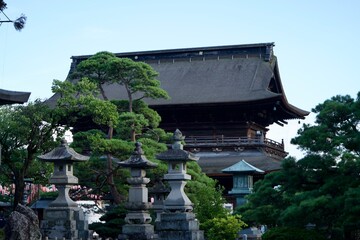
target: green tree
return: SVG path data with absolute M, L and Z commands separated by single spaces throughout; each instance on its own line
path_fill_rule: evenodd
M 248 226 L 240 219 L 242 218 L 238 215 L 231 215 L 229 214 L 223 217 L 217 217 L 209 220 L 204 223 L 204 228 L 206 229 L 205 233 L 206 239 L 211 240 L 224 240 L 237 239 L 238 235 L 238 233 L 242 228 Z
M 93 223 L 89 225 L 89 229 L 94 231 L 99 234 L 100 237 L 105 239 L 110 238 L 116 239 L 118 236 L 122 231 L 122 227 L 125 223 L 125 219 L 127 211 L 126 210 L 123 204 L 120 204 L 109 211 L 100 218 L 101 221 L 104 221 L 104 223 L 98 222 Z
M 0 0 L 0 12 L 4 15 L 5 19 L 6 20 L 1 20 L 1 17 L 0 20 L 0 27 L 2 23 L 12 23 L 14 24 L 14 28 L 18 31 L 20 31 L 24 28 L 26 21 L 27 17 L 23 14 L 21 14 L 21 16 L 15 20 L 11 20 L 5 13 L 4 11 L 7 7 L 7 4 L 2 0 Z
M 143 62 L 135 62 L 128 58 L 112 58 L 109 64 L 109 71 L 111 74 L 111 79 L 112 83 L 117 83 L 121 85 L 125 88 L 127 95 L 129 103 L 129 112 L 132 112 L 133 101 L 136 100 L 146 98 L 150 98 L 154 99 L 165 98 L 165 99 L 169 98 L 167 92 L 160 87 L 160 82 L 155 78 L 159 75 L 156 71 L 151 68 L 151 66 Z M 135 94 L 138 94 L 135 99 L 134 100 Z
M 142 101 L 143 98 L 168 98 L 166 92 L 160 88 L 159 81 L 154 78 L 158 75 L 147 64 L 136 62 L 129 59 L 121 59 L 108 52 L 100 52 L 79 64 L 71 78 L 81 80 L 70 86 L 69 81 L 57 83 L 53 88 L 65 99 L 61 104 L 72 111 L 70 115 L 97 116 L 90 111 L 98 107 L 96 101 L 90 109 L 88 102 L 99 95 L 92 91 L 92 87 L 99 90 L 100 97 L 106 102 L 116 106 L 118 115 L 118 123 L 111 121 L 113 128 L 108 130 L 108 140 L 102 134 L 93 130 L 87 133 L 75 133 L 73 146 L 80 149 L 91 149 L 91 154 L 100 156 L 106 152 L 109 161 L 114 157 L 124 161 L 129 155 L 128 140 L 136 140 L 142 142 L 144 151 L 149 160 L 159 163 L 159 167 L 149 171 L 147 175 L 152 179 L 151 183 L 163 177 L 167 170 L 167 165 L 155 159 L 155 155 L 166 150 L 165 142 L 169 142 L 171 135 L 158 128 L 161 119 L 159 115 Z M 193 179 L 187 186 L 186 190 L 194 203 L 198 218 L 205 219 L 209 217 L 224 217 L 229 214 L 223 207 L 224 200 L 221 195 L 222 190 L 216 187 L 216 182 L 202 173 L 197 163 L 189 164 L 188 170 Z M 123 86 L 128 97 L 127 101 L 110 101 L 103 86 L 117 84 Z M 78 178 L 91 182 L 94 176 L 100 176 L 96 173 L 101 171 L 101 162 L 92 157 L 87 166 L 82 167 L 81 173 L 90 173 Z M 116 183 L 122 185 L 127 185 L 118 177 Z M 110 168 L 116 176 L 117 168 Z M 84 98 L 82 93 L 84 89 L 88 97 Z M 98 122 L 96 127 L 100 129 L 102 124 Z M 126 189 L 118 185 L 116 189 Z M 83 83 L 84 87 L 75 86 Z M 103 122 L 105 126 L 110 126 Z M 84 171 L 85 168 L 90 170 Z
M 119 177 L 120 174 L 125 172 L 113 166 L 113 159 L 116 158 L 122 160 L 127 159 L 133 150 L 133 143 L 129 142 L 129 134 L 130 130 L 128 121 L 121 121 L 126 119 L 119 117 L 122 113 L 126 113 L 121 116 L 126 116 L 128 103 L 127 101 L 105 101 L 97 98 L 97 85 L 86 78 L 84 78 L 74 84 L 68 81 L 62 82 L 55 80 L 53 86 L 53 91 L 61 95 L 58 101 L 58 107 L 66 110 L 64 117 L 70 126 L 80 119 L 92 119 L 91 127 L 96 128 L 86 132 L 79 132 L 75 133 L 73 147 L 79 152 L 92 154 L 90 161 L 79 166 L 82 170 L 85 166 L 88 171 L 79 171 L 80 179 L 84 179 L 83 183 L 88 183 L 94 191 L 105 191 L 109 189 L 117 204 L 124 200 L 124 189 L 121 183 L 124 183 L 124 177 Z M 145 115 L 148 126 L 148 132 L 145 137 L 159 141 L 160 140 L 166 139 L 167 135 L 162 130 L 155 128 L 158 126 L 161 119 L 155 111 L 151 109 L 142 101 L 137 101 L 134 105 L 134 110 L 144 114 L 139 114 L 143 120 Z M 116 136 L 113 136 L 113 129 L 110 130 L 111 134 L 111 138 L 102 131 L 104 126 L 110 127 L 109 123 L 116 126 Z M 136 126 L 138 129 L 145 127 L 140 124 Z M 104 154 L 106 157 L 106 165 L 104 165 Z M 105 188 L 104 182 L 110 187 Z M 91 184 L 92 180 L 95 184 Z
M 282 171 L 269 174 L 263 180 L 256 183 L 254 187 L 254 193 L 248 197 L 248 203 L 237 211 L 243 214 L 245 220 L 255 224 L 266 224 L 270 226 L 283 226 L 303 228 L 309 224 L 314 225 L 317 231 L 323 232 L 324 236 L 338 239 L 342 239 L 346 231 L 357 231 L 360 227 L 360 219 L 356 217 L 359 212 L 357 205 L 359 201 L 357 197 L 360 193 L 360 181 L 359 177 L 360 167 L 360 92 L 355 100 L 347 95 L 345 96 L 336 96 L 318 105 L 312 111 L 316 114 L 316 120 L 314 125 L 305 124 L 298 132 L 297 136 L 292 139 L 292 143 L 297 145 L 307 153 L 305 157 L 297 161 L 291 158 L 284 160 Z
M 353 158 L 355 159 L 359 157 L 360 153 L 359 118 L 360 120 L 360 93 L 358 93 L 357 100 L 348 95 L 344 96 L 336 96 L 315 107 L 312 111 L 317 114 L 316 118 L 315 125 L 311 125 L 305 124 L 298 132 L 298 136 L 292 139 L 292 143 L 299 145 L 300 148 L 306 151 L 310 154 L 324 155 L 332 157 L 338 160 Z
M 124 118 L 131 122 L 132 120 L 131 140 L 135 141 L 137 121 L 140 122 L 141 114 L 132 114 L 133 110 L 133 102 L 140 99 L 147 98 L 151 98 L 155 99 L 162 98 L 169 98 L 168 93 L 160 87 L 160 83 L 156 78 L 158 73 L 152 69 L 150 65 L 142 62 L 136 62 L 128 58 L 117 58 L 114 54 L 107 52 L 100 52 L 80 63 L 77 67 L 75 72 L 72 77 L 74 78 L 85 77 L 89 78 L 89 80 L 95 83 L 100 91 L 101 95 L 104 100 L 109 100 L 105 90 L 104 91 L 104 86 L 112 84 L 117 84 L 123 86 L 126 92 L 128 103 L 128 112 Z M 109 135 L 112 133 L 113 129 L 109 128 Z
M 135 142 L 136 133 L 140 133 L 142 129 L 150 126 L 150 122 L 141 112 L 137 113 L 133 112 L 133 98 L 134 94 L 141 95 L 140 99 L 144 97 L 157 98 L 164 98 L 168 97 L 167 93 L 161 89 L 159 81 L 155 79 L 157 73 L 147 64 L 133 61 L 129 59 L 123 59 L 117 58 L 114 54 L 107 52 L 99 52 L 88 59 L 83 61 L 77 66 L 75 72 L 70 76 L 78 83 L 72 84 L 68 81 L 63 82 L 55 81 L 53 87 L 53 91 L 59 93 L 61 98 L 58 103 L 68 108 L 73 109 L 71 106 L 76 106 L 76 115 L 80 112 L 84 116 L 91 115 L 94 122 L 99 126 L 104 125 L 108 127 L 107 138 L 113 143 L 122 143 L 118 141 L 112 141 L 114 133 L 114 128 L 120 122 L 119 132 L 126 135 L 120 130 L 129 129 L 131 140 Z M 103 87 L 110 84 L 118 84 L 124 86 L 126 90 L 128 98 L 128 111 L 119 113 L 116 109 L 117 107 L 114 103 L 110 102 Z M 108 152 L 103 152 L 107 157 L 107 175 L 106 179 L 116 203 L 121 203 L 121 197 L 117 190 L 114 180 L 114 175 L 116 171 L 113 166 L 111 151 L 116 152 L 119 147 L 114 144 L 109 144 L 104 141 L 98 142 L 107 145 L 107 147 L 98 147 Z M 93 90 L 98 90 L 102 99 L 97 98 L 98 94 Z M 115 148 L 109 149 L 110 145 Z
M 110 149 L 110 147 L 118 148 L 118 146 L 114 145 L 112 140 L 113 130 L 113 126 L 117 124 L 119 120 L 119 115 L 116 106 L 109 101 L 105 101 L 98 98 L 98 85 L 92 81 L 85 77 L 74 84 L 69 81 L 62 82 L 58 80 L 53 81 L 52 91 L 60 95 L 60 97 L 57 102 L 57 106 L 64 110 L 63 120 L 64 118 L 70 126 L 83 117 L 91 117 L 92 121 L 99 126 L 108 126 L 108 138 L 111 143 L 107 143 L 106 141 L 101 141 L 97 143 L 98 149 L 109 150 L 103 153 L 107 156 L 106 176 L 105 180 L 116 203 L 120 203 L 123 199 L 115 185 L 114 180 L 114 170 L 112 164 L 112 157 L 110 153 L 115 151 L 115 148 Z M 99 146 L 104 143 L 107 146 Z
M 36 182 L 41 183 L 46 178 L 46 174 L 49 174 L 48 170 L 51 169 L 47 164 L 38 162 L 36 156 L 45 152 L 49 151 L 56 146 L 59 139 L 54 139 L 54 135 L 58 138 L 62 137 L 63 133 L 66 130 L 60 126 L 58 120 L 58 114 L 56 109 L 51 109 L 43 103 L 39 101 L 35 101 L 34 103 L 30 103 L 26 106 L 22 105 L 7 107 L 2 107 L 0 117 L 0 143 L 2 148 L 1 155 L 1 169 L 2 175 L 6 177 L 8 183 L 15 183 L 14 207 L 22 201 L 24 190 L 24 178 L 33 178 Z
M 132 143 L 117 139 L 112 139 L 110 140 L 106 139 L 106 134 L 99 130 L 94 129 L 84 132 L 79 132 L 73 135 L 73 142 L 71 145 L 76 151 L 91 155 L 89 161 L 77 164 L 74 168 L 74 173 L 79 179 L 79 184 L 87 187 L 88 191 L 93 194 L 107 195 L 111 190 L 108 181 L 107 160 L 103 154 L 105 151 L 112 154 L 112 158 L 121 159 L 125 159 L 129 157 L 134 147 Z M 124 201 L 128 189 L 126 183 L 126 179 L 129 175 L 128 171 L 123 169 L 119 169 L 115 166 L 113 169 L 114 186 L 121 197 L 121 201 Z
M 118 111 L 120 115 L 120 119 L 119 123 L 115 128 L 116 137 L 125 140 L 131 140 L 133 132 L 137 138 L 142 138 L 144 137 L 153 139 L 162 142 L 166 141 L 171 138 L 171 134 L 166 134 L 163 130 L 158 128 L 161 121 L 160 115 L 154 110 L 149 107 L 144 101 L 140 100 L 135 101 L 132 108 L 134 112 L 128 112 L 129 106 L 129 101 L 125 100 L 112 100 L 111 102 L 117 106 Z
M 217 186 L 217 182 L 202 172 L 200 166 L 195 162 L 188 162 L 187 165 L 187 171 L 191 176 L 191 181 L 189 181 L 185 187 L 185 191 L 189 198 L 194 204 L 194 211 L 198 220 L 200 221 L 200 225 L 204 223 L 208 220 L 218 217 L 220 218 L 225 217 L 229 214 L 228 210 L 224 208 L 225 199 L 222 197 L 223 189 L 221 186 Z M 201 229 L 203 226 L 201 225 Z

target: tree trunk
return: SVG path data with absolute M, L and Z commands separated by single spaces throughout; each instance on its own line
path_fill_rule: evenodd
M 15 187 L 14 200 L 13 204 L 14 210 L 19 203 L 23 204 L 22 203 L 24 193 L 25 185 L 24 178 L 23 174 L 19 173 L 21 174 L 15 175 L 14 183 Z
M 107 177 L 107 183 L 110 189 L 110 192 L 113 198 L 115 204 L 120 204 L 122 201 L 122 197 L 118 191 L 114 182 L 113 175 L 112 169 L 113 171 L 112 164 L 112 156 L 109 154 L 107 154 L 107 172 L 108 170 Z
M 108 99 L 103 88 L 101 84 L 97 85 L 99 86 L 100 92 L 104 100 L 107 101 Z
M 131 141 L 134 142 L 136 141 L 136 134 L 134 129 L 132 127 L 131 132 Z M 131 126 L 134 127 L 134 124 Z
M 114 177 L 112 162 L 112 158 L 111 154 L 107 154 L 107 177 L 107 183 L 110 189 L 111 196 L 113 197 L 115 205 L 116 204 L 120 204 L 122 201 L 122 197 L 118 191 L 114 182 Z M 108 138 L 110 141 L 113 137 L 113 132 L 114 130 L 111 122 L 110 121 L 108 132 Z M 107 101 L 108 99 L 103 88 L 101 84 L 100 83 L 99 87 L 101 94 L 102 95 L 104 100 Z
M 122 197 L 119 193 L 114 182 L 113 173 L 112 161 L 112 157 L 111 154 L 107 154 L 107 183 L 110 189 L 110 192 L 114 200 L 115 205 L 116 204 L 120 204 L 122 201 Z M 109 126 L 108 135 L 108 139 L 112 139 L 113 135 L 113 127 L 111 126 Z
M 133 104 L 132 95 L 130 90 L 126 84 L 125 86 L 127 91 L 129 104 L 129 108 L 128 110 L 131 114 L 133 111 Z M 130 131 L 131 141 L 133 142 L 137 141 L 136 140 L 135 126 L 134 122 L 131 126 L 131 133 Z

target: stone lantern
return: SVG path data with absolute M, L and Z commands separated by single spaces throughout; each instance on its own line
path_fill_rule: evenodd
M 147 159 L 141 147 L 141 143 L 137 142 L 135 150 L 128 160 L 118 163 L 120 167 L 130 168 L 131 177 L 126 180 L 130 185 L 128 200 L 128 203 L 124 206 L 128 211 L 125 218 L 126 223 L 122 229 L 122 235 L 119 236 L 119 239 L 135 239 L 137 240 L 154 239 L 154 226 L 150 224 L 152 219 L 148 211 L 150 209 L 151 205 L 148 200 L 148 190 L 145 185 L 150 182 L 150 178 L 146 178 L 146 169 L 157 167 L 157 164 L 153 163 Z
M 191 179 L 191 176 L 186 173 L 186 163 L 189 161 L 196 161 L 199 159 L 193 153 L 183 150 L 182 142 L 185 138 L 178 129 L 174 132 L 173 140 L 174 142 L 171 149 L 158 155 L 157 158 L 168 163 L 168 173 L 164 176 L 164 180 L 167 180 L 171 188 L 170 193 L 164 201 L 164 213 L 161 213 L 160 222 L 156 222 L 156 228 L 159 234 L 160 240 L 204 240 L 203 231 L 199 231 L 199 223 L 192 211 L 194 206 L 184 191 L 185 186 L 187 181 Z
M 61 239 L 63 238 L 68 239 L 87 239 L 88 235 L 88 225 L 86 221 L 82 210 L 69 196 L 69 191 L 72 185 L 78 184 L 78 178 L 73 175 L 73 163 L 86 161 L 90 158 L 77 153 L 71 148 L 67 144 L 66 140 L 62 140 L 61 145 L 48 153 L 45 154 L 38 157 L 42 161 L 54 163 L 54 172 L 49 181 L 50 184 L 54 184 L 58 190 L 59 194 L 55 200 L 49 204 L 49 207 L 45 209 L 44 215 L 44 219 L 41 223 L 41 227 L 44 236 L 54 240 L 56 238 Z

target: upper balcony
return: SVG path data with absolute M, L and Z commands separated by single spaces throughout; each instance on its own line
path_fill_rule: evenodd
M 220 152 L 223 151 L 235 151 L 239 152 L 243 151 L 247 149 L 258 149 L 260 148 L 270 153 L 275 154 L 284 158 L 287 154 L 284 149 L 284 142 L 280 143 L 270 139 L 261 137 L 255 137 L 251 138 L 245 137 L 229 137 L 222 135 L 217 135 L 215 136 L 187 136 L 185 140 L 186 143 L 185 148 L 191 152 L 208 151 Z

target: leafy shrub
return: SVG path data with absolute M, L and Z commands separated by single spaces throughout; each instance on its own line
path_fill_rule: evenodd
M 227 216 L 223 217 L 217 217 L 209 220 L 205 222 L 202 226 L 205 232 L 206 239 L 209 240 L 229 240 L 237 238 L 238 234 L 239 231 L 244 227 L 246 227 L 246 224 L 241 220 L 241 216 L 239 215 L 232 215 L 228 214 Z
M 43 199 L 56 199 L 58 197 L 59 193 L 58 191 L 48 192 L 42 192 L 41 190 L 40 194 L 40 198 Z

